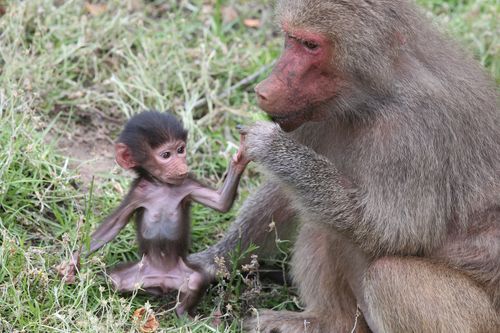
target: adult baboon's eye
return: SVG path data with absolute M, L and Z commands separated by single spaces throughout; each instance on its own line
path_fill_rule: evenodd
M 317 49 L 319 45 L 317 43 L 305 40 L 301 41 L 301 42 L 303 46 L 304 45 L 307 49 L 311 50 L 315 50 Z
M 164 159 L 168 159 L 171 155 L 171 153 L 169 152 L 165 152 L 161 154 L 161 157 Z

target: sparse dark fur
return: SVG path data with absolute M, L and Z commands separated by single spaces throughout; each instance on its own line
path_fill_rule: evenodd
M 248 162 L 241 149 L 230 161 L 226 179 L 219 190 L 212 189 L 189 177 L 186 152 L 187 133 L 175 117 L 167 113 L 148 111 L 132 117 L 126 125 L 115 147 L 115 157 L 118 164 L 125 169 L 133 169 L 138 176 L 131 185 L 129 192 L 117 209 L 104 220 L 92 234 L 88 251 L 84 255 L 89 255 L 114 239 L 135 214 L 137 238 L 140 252 L 140 260 L 126 265 L 119 265 L 108 273 L 115 289 L 121 292 L 135 291 L 139 288 L 157 295 L 178 291 L 180 301 L 176 308 L 176 313 L 180 315 L 185 313 L 192 314 L 208 283 L 208 279 L 198 265 L 190 263 L 186 258 L 189 246 L 190 226 L 190 202 L 194 201 L 219 211 L 228 211 L 234 201 L 239 180 Z M 81 253 L 77 251 L 73 255 L 69 263 L 63 263 L 57 269 L 67 283 L 74 283 Z
M 223 256 L 239 241 L 261 245 L 264 253 L 274 236 L 265 233 L 267 224 L 273 219 L 279 231 L 287 232 L 292 221 L 301 221 L 292 264 L 294 277 L 306 309 L 303 313 L 294 314 L 266 311 L 246 325 L 247 330 L 267 332 L 346 332 L 353 328 L 356 304 L 362 309 L 364 319 L 358 323 L 357 332 L 499 332 L 500 305 L 500 117 L 494 85 L 476 62 L 453 42 L 443 37 L 412 3 L 402 0 L 329 0 L 280 0 L 277 5 L 277 19 L 287 32 L 305 31 L 327 36 L 333 50 L 330 66 L 341 83 L 330 100 L 308 105 L 312 112 L 328 114 L 322 121 L 304 122 L 300 128 L 288 134 L 275 125 L 260 123 L 249 128 L 246 141 L 248 155 L 270 172 L 270 180 L 245 203 L 238 218 L 224 239 L 212 248 L 192 257 L 199 262 L 216 255 Z M 304 101 L 287 100 L 291 108 Z M 272 75 L 279 75 L 284 68 L 278 65 Z M 269 104 L 273 96 L 265 96 L 264 102 Z M 284 51 L 293 52 L 293 45 Z
M 162 144 L 176 139 L 180 140 L 187 141 L 187 132 L 177 118 L 171 114 L 166 112 L 149 111 L 145 111 L 131 117 L 120 135 L 118 141 L 127 145 L 132 151 L 137 162 L 142 162 L 148 157 L 146 148 L 156 148 Z

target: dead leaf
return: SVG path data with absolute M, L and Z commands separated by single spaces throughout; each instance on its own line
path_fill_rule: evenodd
M 261 23 L 259 19 L 245 19 L 244 21 L 244 25 L 250 28 L 256 28 L 260 27 Z
M 135 324 L 139 325 L 143 325 L 139 327 L 139 331 L 143 333 L 149 333 L 154 332 L 158 329 L 159 325 L 159 323 L 155 316 L 152 312 L 148 313 L 146 309 L 142 307 L 136 310 L 135 310 L 132 316 L 132 319 Z M 145 322 L 144 321 L 144 317 L 147 316 L 147 318 Z
M 223 24 L 224 22 L 226 24 L 236 20 L 239 16 L 237 11 L 236 10 L 233 6 L 226 6 L 221 9 L 221 11 L 223 20 Z
M 81 98 L 86 94 L 82 91 L 75 91 L 67 94 L 67 98 L 71 100 L 73 100 Z
M 136 12 L 142 10 L 144 6 L 144 4 L 142 0 L 128 0 L 127 3 L 127 8 L 129 12 Z
M 91 4 L 87 2 L 86 2 L 84 6 L 86 11 L 92 16 L 98 16 L 104 14 L 108 9 L 107 4 L 103 3 L 95 4 Z
M 202 11 L 201 9 L 202 14 L 207 15 L 207 14 L 211 14 L 212 13 L 214 8 L 213 7 L 212 5 L 206 4 L 202 6 Z

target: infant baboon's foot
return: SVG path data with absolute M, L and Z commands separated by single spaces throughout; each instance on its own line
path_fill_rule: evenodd
M 255 314 L 244 322 L 244 331 L 250 333 L 322 333 L 320 326 L 315 316 L 304 312 L 300 313 L 296 312 L 284 311 L 258 310 L 256 314 Z
M 208 285 L 206 281 L 205 276 L 201 273 L 194 271 L 189 276 L 183 284 L 180 289 L 180 304 L 177 305 L 176 312 L 178 316 L 182 316 L 186 313 L 190 315 L 190 316 L 194 316 L 194 311 L 196 306 L 199 302 L 206 290 Z
M 108 273 L 109 280 L 113 289 L 119 292 L 122 292 L 127 291 L 122 286 L 122 280 L 120 276 L 120 274 L 112 273 Z
M 140 266 L 136 263 L 127 263 L 125 264 L 120 264 L 107 272 L 109 278 L 111 282 L 113 289 L 119 292 L 130 292 L 134 291 L 139 288 L 142 284 L 142 274 L 140 271 Z

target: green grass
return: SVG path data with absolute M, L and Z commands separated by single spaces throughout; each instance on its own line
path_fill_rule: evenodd
M 200 318 L 194 321 L 178 320 L 173 313 L 174 298 L 166 301 L 139 295 L 120 295 L 114 293 L 103 276 L 104 268 L 124 260 L 133 260 L 137 257 L 133 226 L 128 226 L 115 241 L 84 262 L 76 285 L 67 286 L 56 276 L 54 268 L 85 240 L 99 221 L 117 205 L 131 178 L 114 168 L 96 177 L 93 188 L 82 181 L 75 168 L 80 162 L 62 154 L 57 148 L 59 142 L 92 142 L 97 135 L 113 139 L 126 117 L 145 108 L 170 109 L 179 116 L 189 130 L 190 166 L 197 176 L 217 186 L 238 143 L 235 123 L 251 123 L 258 111 L 250 88 L 236 91 L 223 98 L 217 97 L 230 86 L 260 69 L 279 55 L 281 42 L 273 30 L 269 1 L 140 1 L 110 1 L 106 12 L 95 17 L 87 12 L 82 1 L 0 1 L 0 8 L 7 8 L 0 20 L 0 332 L 135 332 L 137 327 L 130 318 L 134 310 L 145 305 L 157 314 L 162 330 L 172 332 L 237 332 L 240 318 L 248 314 L 249 307 L 295 308 L 292 290 L 268 284 L 261 286 L 245 280 L 238 270 L 232 271 L 229 279 L 212 288 L 200 306 Z M 433 14 L 437 24 L 468 47 L 500 83 L 498 15 L 500 10 L 497 0 L 455 1 L 420 0 Z M 236 214 L 237 207 L 227 214 L 219 214 L 197 204 L 193 210 L 192 251 L 200 251 L 217 241 Z M 244 177 L 237 206 L 258 184 L 256 169 L 250 168 Z M 257 29 L 247 28 L 243 23 L 244 18 L 260 18 L 262 25 Z M 227 21 L 226 6 L 233 6 L 239 14 L 233 21 Z M 212 328 L 216 310 L 223 313 L 221 324 L 217 329 Z M 207 98 L 207 107 L 193 108 L 200 98 Z M 249 255 L 245 252 L 233 256 Z

